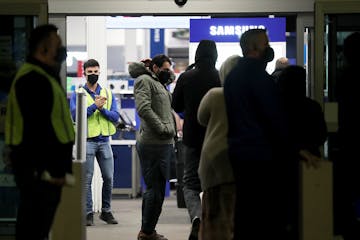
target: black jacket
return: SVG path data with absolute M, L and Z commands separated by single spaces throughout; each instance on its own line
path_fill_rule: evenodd
M 275 159 L 279 161 L 286 159 L 286 151 L 293 151 L 293 146 L 289 144 L 289 130 L 287 118 L 283 107 L 278 89 L 273 79 L 265 70 L 264 64 L 260 60 L 249 58 L 242 58 L 226 78 L 224 86 L 224 91 L 229 127 L 228 137 L 229 151 L 233 161 L 238 165 L 238 160 L 259 161 L 270 161 Z
M 175 111 L 179 113 L 184 112 L 183 139 L 183 143 L 190 147 L 201 148 L 205 134 L 206 128 L 200 125 L 197 120 L 197 113 L 200 102 L 202 98 L 207 92 L 210 89 L 214 87 L 220 87 L 221 85 L 218 72 L 212 64 L 206 63 L 200 63 L 193 69 L 182 73 L 177 81 L 172 97 L 172 106 Z

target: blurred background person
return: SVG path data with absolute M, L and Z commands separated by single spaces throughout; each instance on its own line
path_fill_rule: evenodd
M 289 62 L 288 58 L 284 57 L 280 57 L 282 58 L 277 59 L 275 65 L 275 69 L 272 73 L 271 75 L 274 77 L 275 82 L 277 82 L 278 79 L 280 74 L 281 74 L 282 70 L 288 66 L 289 66 Z
M 298 221 L 299 217 L 299 200 L 300 198 L 299 179 L 298 175 L 299 171 L 299 160 L 307 160 L 306 156 L 310 155 L 314 155 L 319 161 L 321 157 L 321 148 L 324 144 L 327 138 L 327 129 L 322 109 L 319 103 L 306 96 L 306 71 L 303 67 L 293 65 L 284 68 L 279 76 L 277 84 L 278 84 L 285 108 L 289 123 L 290 136 L 295 146 L 295 150 L 299 153 L 297 156 L 297 161 L 293 161 L 290 169 L 288 169 L 287 174 L 288 192 L 291 193 L 289 197 L 288 223 L 289 229 L 292 235 L 292 239 L 296 239 L 299 234 L 298 229 L 299 225 Z M 308 162 L 309 164 L 313 164 L 316 166 L 319 162 Z
M 343 236 L 344 240 L 349 240 L 360 239 L 360 224 L 357 213 L 360 199 L 360 161 L 358 153 L 360 142 L 359 138 L 360 134 L 360 119 L 357 108 L 360 104 L 358 90 L 360 86 L 359 65 L 360 67 L 360 32 L 354 32 L 344 39 L 344 50 L 345 65 L 342 74 L 337 81 L 338 113 L 339 129 L 338 127 L 339 145 L 339 155 L 334 162 L 334 204 L 335 234 Z
M 28 44 L 28 56 L 25 62 L 18 71 L 9 92 L 5 128 L 5 141 L 9 151 L 9 157 L 15 180 L 20 196 L 17 213 L 15 238 L 19 240 L 32 239 L 37 240 L 47 240 L 61 196 L 62 188 L 72 174 L 72 151 L 75 135 L 66 95 L 62 86 L 59 74 L 62 62 L 66 59 L 66 50 L 58 33 L 58 28 L 54 25 L 42 25 L 37 27 L 31 32 Z

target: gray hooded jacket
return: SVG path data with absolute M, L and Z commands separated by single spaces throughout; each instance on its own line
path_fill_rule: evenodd
M 141 121 L 139 133 L 136 140 L 144 144 L 172 144 L 176 133 L 176 129 L 174 117 L 171 106 L 171 95 L 163 85 L 158 80 L 156 76 L 145 67 L 143 63 L 138 63 L 137 62 L 129 64 L 129 72 L 131 77 L 136 78 L 134 86 L 134 93 L 136 109 Z

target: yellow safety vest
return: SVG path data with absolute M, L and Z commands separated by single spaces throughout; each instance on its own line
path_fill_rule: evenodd
M 96 137 L 100 135 L 105 136 L 110 136 L 114 134 L 115 134 L 116 130 L 115 125 L 110 121 L 104 117 L 98 109 L 88 118 L 87 124 L 88 126 L 88 132 L 87 137 L 90 138 Z M 103 107 L 108 110 L 110 110 L 112 102 L 112 96 L 111 91 L 105 88 L 102 88 L 100 92 L 100 96 L 103 96 L 107 98 L 106 104 Z M 87 97 L 87 106 L 94 104 L 94 100 L 89 93 L 85 90 Z
M 75 135 L 70 112 L 65 93 L 63 89 L 56 79 L 47 73 L 41 68 L 33 64 L 25 63 L 19 70 L 16 75 L 11 87 L 8 98 L 5 128 L 5 142 L 9 145 L 18 145 L 22 143 L 23 139 L 23 134 L 24 122 L 22 114 L 19 107 L 15 90 L 15 86 L 18 79 L 32 71 L 34 71 L 46 77 L 50 83 L 53 93 L 53 103 L 51 115 L 51 122 L 56 136 L 59 142 L 64 144 L 69 143 L 74 141 Z

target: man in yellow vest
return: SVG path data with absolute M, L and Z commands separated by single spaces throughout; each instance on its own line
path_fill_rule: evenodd
M 42 240 L 48 239 L 48 235 L 53 222 L 54 216 L 61 197 L 61 189 L 72 170 L 72 151 L 74 140 L 74 131 L 68 104 L 64 90 L 61 85 L 59 74 L 61 64 L 66 58 L 66 50 L 62 45 L 61 40 L 57 32 L 57 27 L 53 25 L 43 25 L 36 28 L 31 32 L 29 40 L 29 53 L 26 63 L 18 70 L 9 92 L 5 126 L 5 141 L 9 150 L 8 156 L 19 192 L 19 202 L 17 211 L 16 234 L 16 239 L 21 240 L 25 239 Z
M 113 153 L 109 141 L 109 137 L 115 133 L 116 129 L 114 124 L 118 122 L 120 116 L 117 110 L 117 105 L 115 99 L 110 90 L 102 87 L 97 83 L 100 72 L 100 67 L 98 62 L 94 59 L 91 59 L 84 63 L 83 67 L 87 82 L 83 87 L 87 95 L 87 134 L 86 157 L 86 190 L 87 194 L 86 199 L 86 225 L 90 226 L 94 225 L 93 216 L 93 207 L 91 185 L 94 169 L 94 163 L 95 155 L 98 162 L 103 180 L 102 193 L 102 206 L 100 218 L 102 220 L 109 224 L 116 224 L 118 223 L 111 212 L 111 202 L 113 183 L 114 164 Z M 76 95 L 75 91 L 71 97 L 70 103 L 71 113 L 75 120 L 76 106 Z

